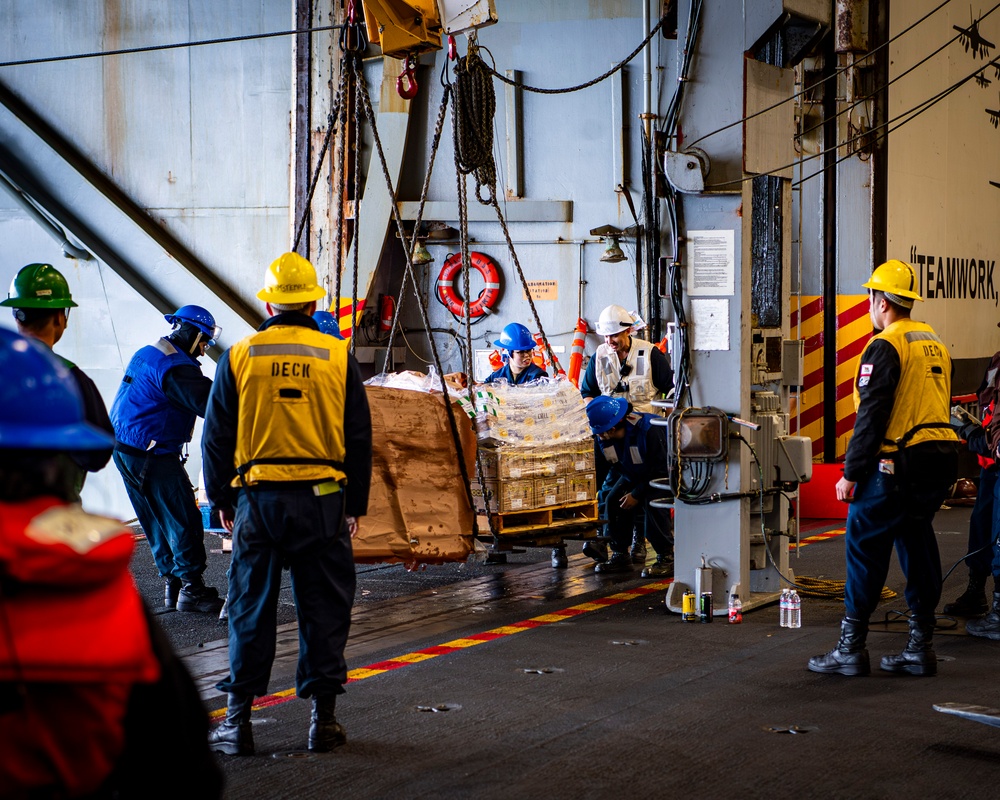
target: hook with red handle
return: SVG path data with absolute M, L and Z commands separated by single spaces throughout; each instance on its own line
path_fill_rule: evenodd
M 396 84 L 397 93 L 403 98 L 408 100 L 414 98 L 418 91 L 418 86 L 414 75 L 416 64 L 416 57 L 410 54 L 405 60 L 405 64 L 403 72 L 398 76 Z

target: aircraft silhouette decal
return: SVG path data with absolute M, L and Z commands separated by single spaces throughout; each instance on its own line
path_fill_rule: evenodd
M 959 32 L 959 40 L 967 53 L 971 50 L 972 54 L 975 58 L 982 57 L 988 57 L 990 51 L 996 47 L 995 44 L 985 39 L 979 32 L 979 20 L 972 19 L 969 28 L 964 28 L 957 25 L 953 25 L 953 29 Z M 970 20 L 971 18 L 971 6 L 970 8 Z

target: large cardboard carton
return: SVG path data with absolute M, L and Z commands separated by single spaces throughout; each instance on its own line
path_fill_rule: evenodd
M 443 396 L 419 391 L 369 386 L 366 390 L 371 409 L 373 432 L 373 473 L 368 515 L 360 521 L 359 531 L 353 542 L 355 560 L 361 562 L 439 563 L 465 560 L 473 548 L 472 534 L 474 514 L 467 495 Z M 476 437 L 469 417 L 453 402 L 452 407 L 461 437 L 462 457 L 470 478 L 475 475 Z

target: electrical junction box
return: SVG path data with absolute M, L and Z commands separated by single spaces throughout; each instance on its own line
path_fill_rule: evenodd
M 800 436 L 778 436 L 777 441 L 777 451 L 775 461 L 778 481 L 786 483 L 806 483 L 812 479 L 812 441 L 810 437 Z
M 803 365 L 805 340 L 799 339 L 781 340 L 781 385 L 788 387 L 801 387 L 804 383 L 804 369 Z

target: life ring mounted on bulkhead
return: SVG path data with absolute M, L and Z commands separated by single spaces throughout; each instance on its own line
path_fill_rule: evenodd
M 469 304 L 469 318 L 476 318 L 490 313 L 499 298 L 501 285 L 499 265 L 490 257 L 480 252 L 473 251 L 469 253 L 471 266 L 479 272 L 485 282 L 485 286 L 476 299 Z M 462 267 L 461 253 L 453 253 L 448 256 L 444 263 L 437 279 L 436 289 L 438 298 L 448 309 L 453 314 L 460 318 L 464 316 L 464 302 L 457 293 L 455 287 L 455 277 L 460 274 Z

